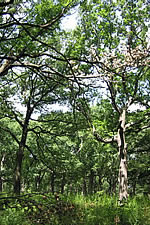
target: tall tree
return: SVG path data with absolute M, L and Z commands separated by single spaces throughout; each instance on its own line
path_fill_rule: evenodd
M 18 79 L 18 74 L 16 80 L 13 76 L 12 82 L 7 85 L 5 84 L 2 94 L 2 90 L 1 88 L 2 106 L 6 108 L 2 110 L 3 117 L 7 117 L 12 120 L 16 120 L 19 125 L 21 129 L 19 139 L 9 128 L 3 127 L 4 131 L 8 132 L 15 140 L 19 146 L 16 155 L 16 166 L 15 170 L 14 189 L 14 193 L 20 193 L 21 187 L 21 176 L 22 164 L 24 153 L 24 149 L 26 148 L 29 150 L 26 144 L 28 132 L 32 132 L 36 133 L 41 128 L 37 124 L 31 128 L 30 123 L 32 119 L 33 113 L 37 112 L 41 113 L 47 112 L 48 108 L 52 104 L 62 101 L 67 100 L 63 93 L 63 88 L 62 84 L 64 79 L 58 81 L 57 79 L 41 79 L 41 77 L 36 75 L 32 73 L 23 73 L 22 71 L 22 75 Z M 24 115 L 19 112 L 17 108 L 19 107 L 15 104 L 15 105 L 10 101 L 10 97 L 14 99 L 16 98 L 21 107 L 23 107 Z M 34 155 L 31 150 L 31 154 L 35 157 Z
M 87 79 L 89 83 L 90 78 L 95 79 L 95 87 L 103 87 L 98 91 L 102 98 L 106 98 L 110 99 L 112 106 L 118 117 L 118 123 L 112 131 L 113 136 L 108 135 L 104 136 L 98 132 L 95 125 L 94 127 L 86 109 L 86 116 L 91 124 L 91 128 L 93 127 L 93 133 L 96 139 L 101 142 L 108 143 L 116 142 L 118 146 L 120 166 L 119 167 L 119 200 L 121 201 L 128 196 L 127 160 L 127 147 L 126 136 L 130 128 L 130 127 L 135 128 L 136 124 L 140 124 L 140 119 L 136 121 L 129 121 L 128 114 L 132 106 L 136 107 L 138 104 L 143 105 L 147 102 L 147 108 L 149 108 L 148 99 L 150 86 L 149 85 L 149 44 L 148 29 L 149 19 L 149 4 L 145 1 L 123 1 L 82 1 L 80 5 L 81 16 L 81 20 L 78 27 L 74 33 L 74 38 L 71 44 L 74 47 L 69 48 L 69 43 L 67 52 L 76 67 L 76 80 Z M 149 121 L 147 117 L 149 113 L 145 109 L 144 113 L 146 124 L 145 128 L 149 128 Z
M 0 27 L 1 31 L 0 40 L 1 43 L 0 48 L 0 69 L 1 85 L 2 89 L 1 94 L 4 117 L 7 116 L 17 121 L 21 128 L 21 136 L 19 139 L 8 129 L 4 128 L 15 140 L 19 146 L 16 156 L 16 163 L 14 185 L 14 192 L 19 194 L 21 189 L 21 171 L 24 152 L 26 145 L 27 137 L 29 130 L 29 126 L 32 115 L 36 110 L 40 110 L 47 105 L 58 102 L 64 98 L 63 91 L 64 88 L 67 84 L 68 79 L 66 69 L 66 67 L 69 67 L 69 63 L 63 53 L 63 48 L 61 35 L 62 33 L 60 24 L 62 19 L 76 3 L 76 1 L 52 1 L 48 0 L 38 1 L 26 1 L 19 0 L 15 1 L 3 1 L 0 5 Z M 24 116 L 15 110 L 16 105 L 13 102 L 18 102 L 24 106 L 25 114 Z

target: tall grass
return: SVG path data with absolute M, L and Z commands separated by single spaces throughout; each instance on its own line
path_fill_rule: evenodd
M 92 225 L 150 225 L 150 200 L 148 197 L 140 196 L 142 197 L 137 197 L 129 198 L 127 202 L 122 206 L 119 205 L 116 196 L 110 196 L 103 194 L 104 195 L 94 194 L 96 195 L 88 196 L 83 196 L 79 195 L 71 196 L 71 201 L 75 204 L 78 209 L 78 212 L 81 212 L 80 222 L 79 220 L 77 224 Z
M 148 197 L 140 196 L 136 196 L 132 198 L 129 198 L 127 202 L 123 206 L 119 206 L 116 196 L 110 196 L 100 193 L 88 196 L 76 195 L 65 196 L 60 194 L 59 199 L 55 199 L 53 195 L 48 195 L 45 197 L 39 196 L 33 196 L 31 201 L 35 203 L 34 209 L 31 213 L 31 205 L 30 210 L 26 209 L 29 207 L 23 205 L 17 209 L 11 208 L 6 209 L 0 212 L 0 219 L 1 225 L 21 225 L 25 224 L 32 225 L 36 224 L 53 225 L 150 225 L 150 200 Z M 40 212 L 38 207 L 36 210 L 36 205 L 40 208 Z

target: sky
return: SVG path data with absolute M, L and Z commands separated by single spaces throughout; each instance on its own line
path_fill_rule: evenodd
M 71 11 L 71 15 L 68 16 L 68 15 L 65 17 L 64 18 L 62 21 L 62 27 L 67 30 L 71 30 L 75 29 L 75 28 L 77 25 L 77 21 L 78 15 L 77 10 L 78 12 L 77 7 L 76 7 Z

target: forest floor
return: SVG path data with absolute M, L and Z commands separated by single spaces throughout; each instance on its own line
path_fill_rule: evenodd
M 71 196 L 46 194 L 46 193 L 32 193 L 19 196 L 9 196 L 5 194 L 0 196 L 0 225 L 34 225 L 38 224 L 43 225 L 150 225 L 150 198 L 142 195 L 134 196 L 133 198 L 129 198 L 128 201 L 121 206 L 119 206 L 116 197 L 109 196 L 98 193 L 94 195 L 86 196 L 79 195 Z

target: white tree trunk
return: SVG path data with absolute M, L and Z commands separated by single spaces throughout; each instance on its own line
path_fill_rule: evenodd
M 119 184 L 119 199 L 120 203 L 123 199 L 127 199 L 128 195 L 128 186 L 127 169 L 127 145 L 125 141 L 125 120 L 126 110 L 124 109 L 121 114 L 119 120 L 118 137 L 117 139 L 119 152 L 119 158 L 120 162 L 119 169 L 119 174 L 118 178 Z

